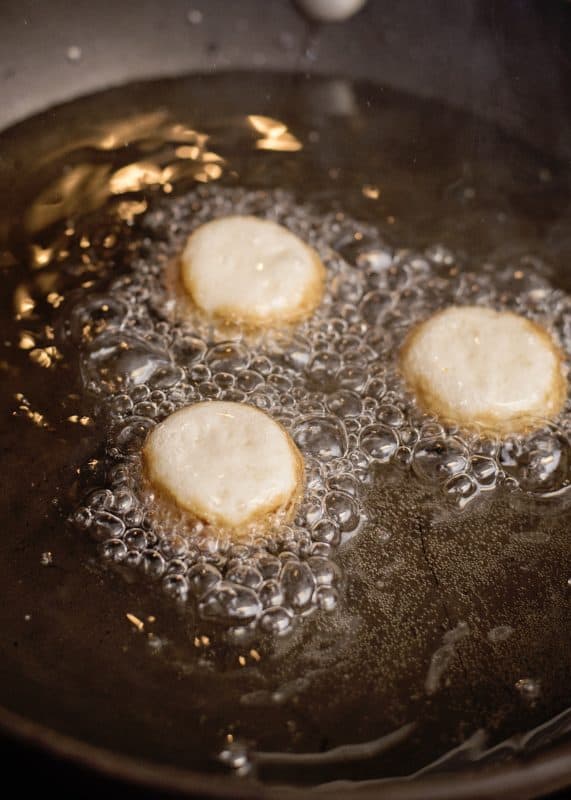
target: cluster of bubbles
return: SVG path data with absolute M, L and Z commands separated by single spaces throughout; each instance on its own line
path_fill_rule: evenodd
M 159 202 L 133 227 L 130 265 L 101 296 L 87 293 L 66 312 L 65 333 L 79 351 L 84 388 L 94 396 L 108 430 L 105 480 L 91 489 L 74 515 L 74 523 L 97 540 L 104 560 L 145 573 L 181 603 L 193 598 L 202 617 L 232 624 L 235 630 L 256 628 L 279 634 L 287 632 L 297 618 L 319 609 L 332 610 L 337 603 L 341 576 L 332 556 L 336 547 L 355 534 L 367 519 L 367 490 L 385 475 L 406 472 L 444 493 L 453 507 L 461 507 L 501 484 L 521 496 L 547 497 L 567 487 L 570 416 L 568 407 L 559 425 L 547 423 L 531 436 L 497 440 L 476 430 L 467 433 L 421 413 L 398 375 L 397 353 L 407 333 L 416 323 L 449 304 L 478 304 L 520 312 L 548 327 L 567 352 L 571 349 L 571 320 L 568 296 L 550 287 L 541 264 L 531 260 L 501 269 L 491 263 L 473 273 L 442 245 L 420 252 L 394 251 L 382 241 L 377 230 L 332 210 L 324 213 L 297 203 L 289 193 L 203 186 L 184 197 Z M 141 450 L 151 428 L 180 407 L 211 399 L 250 403 L 264 410 L 286 427 L 302 452 L 306 467 L 306 490 L 293 523 L 236 543 L 197 527 L 190 535 L 176 515 L 156 517 L 152 494 L 142 481 Z M 173 267 L 188 235 L 201 223 L 230 214 L 254 214 L 280 222 L 318 251 L 328 271 L 327 289 L 322 305 L 311 318 L 291 329 L 249 333 L 217 325 L 197 315 L 173 288 Z

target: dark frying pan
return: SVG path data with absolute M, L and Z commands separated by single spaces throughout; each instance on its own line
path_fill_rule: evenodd
M 480 4 L 467 1 L 393 5 L 375 0 L 345 24 L 317 27 L 285 0 L 184 2 L 68 3 L 58 0 L 47 3 L 4 1 L 0 3 L 0 129 L 72 98 L 131 81 L 190 73 L 218 73 L 234 69 L 306 73 L 310 103 L 327 96 L 327 76 L 340 75 L 434 99 L 491 121 L 556 162 L 571 157 L 571 73 L 568 52 L 571 30 L 571 8 L 565 3 Z M 127 667 L 115 654 L 124 644 L 124 630 L 116 620 L 116 609 L 138 597 L 129 586 L 110 587 L 97 568 L 87 575 L 75 566 L 89 560 L 89 552 L 75 539 L 60 548 L 61 512 L 51 505 L 54 484 L 68 486 L 75 468 L 92 453 L 93 441 L 72 433 L 56 452 L 30 454 L 17 422 L 6 425 L 2 443 L 4 469 L 31 483 L 35 502 L 26 504 L 17 490 L 3 489 L 1 519 L 21 520 L 2 537 L 0 575 L 6 598 L 0 616 L 2 624 L 0 718 L 13 759 L 65 784 L 115 791 L 122 783 L 174 793 L 236 797 L 300 796 L 291 792 L 199 773 L 179 734 L 189 722 L 176 709 L 182 688 L 174 686 L 167 707 L 154 707 L 152 698 L 164 677 L 134 640 Z M 411 782 L 384 784 L 383 798 L 478 797 L 534 797 L 568 785 L 571 780 L 571 745 L 563 737 L 543 747 L 540 732 L 536 749 L 519 755 L 508 750 L 498 764 L 472 764 L 468 758 L 459 772 L 421 776 Z M 568 616 L 549 620 L 544 638 L 529 645 L 549 653 L 568 646 Z M 3 188 L 18 180 L 18 160 L 9 134 L 0 153 L 0 177 Z M 260 74 L 257 99 L 269 116 L 277 101 L 264 98 L 264 76 Z M 553 678 L 559 686 L 559 704 L 565 699 L 568 674 L 560 670 Z M 560 185 L 553 212 L 569 203 L 569 187 Z M 52 549 L 58 554 L 53 568 L 44 569 L 38 555 Z M 430 124 L 428 114 L 416 132 L 419 155 Z M 437 141 L 431 141 L 422 157 L 439 158 Z M 494 691 L 484 680 L 474 694 Z M 151 600 L 140 609 L 152 615 L 156 609 Z M 116 712 L 133 706 L 130 718 Z M 330 796 L 351 797 L 347 788 Z M 27 390 L 38 395 L 43 387 L 30 385 Z M 492 152 L 495 142 L 477 145 Z M 65 108 L 55 111 L 65 125 Z M 7 299 L 2 298 L 4 318 L 8 316 Z M 464 121 L 467 142 L 472 127 Z

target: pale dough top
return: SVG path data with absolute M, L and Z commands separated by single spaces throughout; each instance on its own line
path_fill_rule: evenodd
M 291 232 L 277 223 L 250 216 L 232 216 L 211 221 L 198 228 L 189 238 L 181 257 L 181 273 L 182 283 L 196 305 L 208 314 L 232 321 L 246 322 L 255 325 L 294 321 L 310 314 L 322 298 L 325 270 L 316 252 Z
M 409 336 L 401 352 L 401 367 L 405 378 L 416 394 L 420 404 L 426 410 L 461 423 L 477 422 L 498 431 L 522 431 L 534 426 L 533 419 L 553 417 L 560 411 L 567 395 L 561 353 L 546 330 L 523 317 L 509 312 L 500 312 L 482 307 L 450 307 L 417 326 Z
M 180 507 L 208 522 L 230 528 L 238 528 L 286 507 L 299 490 L 303 475 L 302 459 L 297 448 L 285 430 L 266 413 L 249 405 L 220 401 L 211 401 L 188 406 L 170 415 L 152 431 L 145 445 L 144 454 L 148 475 L 152 483 Z

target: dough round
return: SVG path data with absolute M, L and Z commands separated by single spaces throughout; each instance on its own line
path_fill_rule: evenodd
M 566 398 L 566 380 L 564 375 L 562 354 L 546 330 L 522 316 L 509 312 L 498 312 L 487 307 L 448 307 L 412 329 L 400 354 L 402 374 L 424 410 L 460 424 L 476 423 L 498 433 L 524 432 L 541 425 L 541 420 L 554 417 L 562 408 Z
M 303 480 L 303 464 L 301 454 L 286 431 L 266 413 L 252 406 L 234 402 L 210 401 L 187 406 L 172 414 L 154 428 L 145 443 L 144 456 L 148 476 L 152 484 L 171 499 L 180 508 L 211 524 L 237 531 L 276 512 L 292 510 Z
M 183 285 L 197 307 L 209 315 L 233 322 L 242 322 L 257 326 L 294 321 L 309 315 L 321 301 L 324 286 L 325 270 L 316 252 L 288 230 L 277 223 L 250 216 L 232 216 L 211 221 L 198 228 L 189 238 L 181 257 L 181 276 Z

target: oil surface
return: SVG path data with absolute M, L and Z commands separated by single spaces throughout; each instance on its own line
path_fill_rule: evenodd
M 457 112 L 367 86 L 334 81 L 230 75 L 140 85 L 75 102 L 2 134 L 4 153 L 0 264 L 3 269 L 2 368 L 7 378 L 5 480 L 7 489 L 5 554 L 16 565 L 6 580 L 14 603 L 0 613 L 15 648 L 5 655 L 5 705 L 86 740 L 160 761 L 286 782 L 380 779 L 421 769 L 452 750 L 447 767 L 487 755 L 485 747 L 544 723 L 569 707 L 568 578 L 569 409 L 528 437 L 499 441 L 422 416 L 400 380 L 394 356 L 412 324 L 450 303 L 476 303 L 518 311 L 547 326 L 567 354 L 571 349 L 565 256 L 569 245 L 569 175 L 559 166 Z M 294 525 L 238 545 L 187 530 L 183 519 L 158 517 L 140 471 L 141 446 L 152 425 L 183 404 L 216 397 L 255 403 L 288 427 L 307 460 L 307 488 Z M 318 250 L 329 272 L 325 301 L 313 318 L 296 327 L 257 336 L 208 324 L 181 303 L 166 277 L 188 234 L 201 222 L 231 213 L 254 213 L 283 223 Z M 532 746 L 548 738 L 544 731 L 528 738 Z M 63 644 L 73 657 L 61 665 Z

